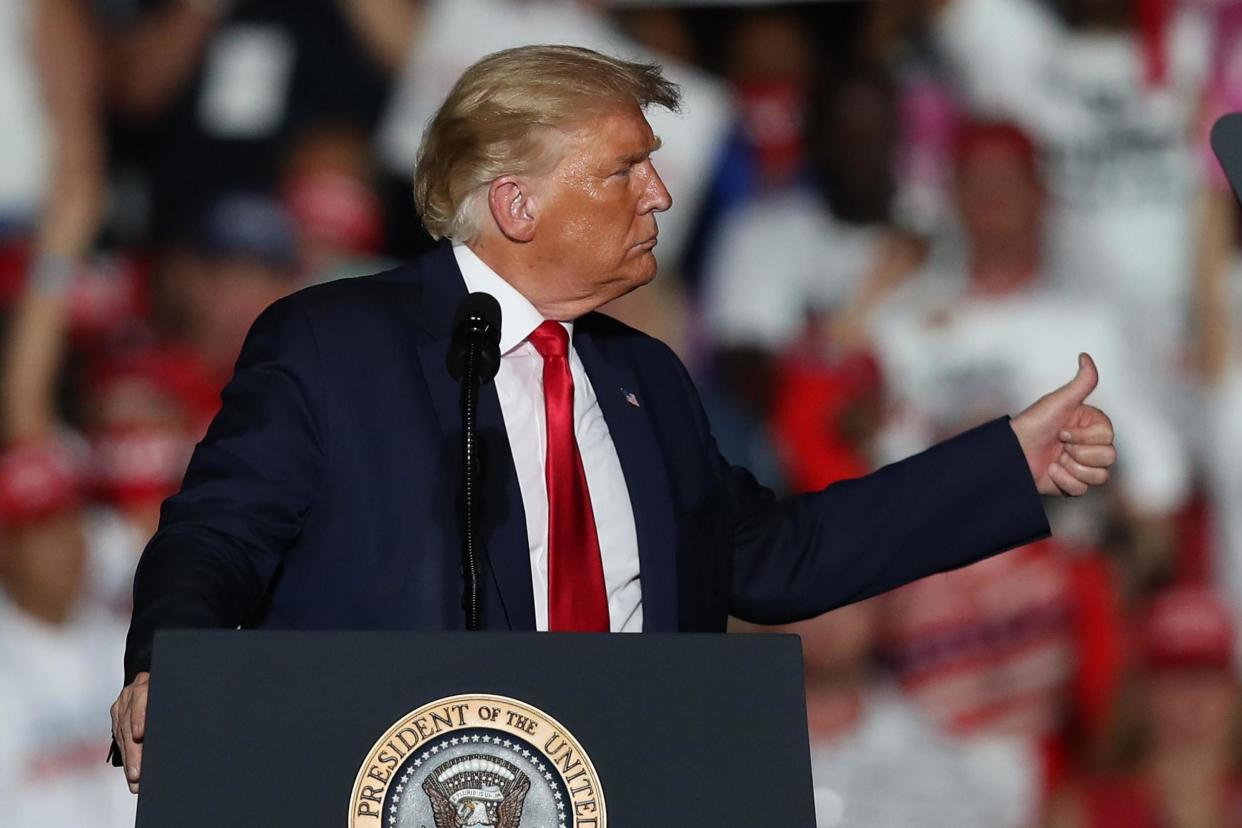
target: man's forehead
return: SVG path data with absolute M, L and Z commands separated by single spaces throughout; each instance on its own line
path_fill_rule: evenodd
M 593 157 L 621 160 L 631 157 L 639 158 L 653 152 L 661 146 L 661 139 L 655 135 L 641 110 L 615 111 L 594 117 L 582 123 L 574 132 L 583 151 Z

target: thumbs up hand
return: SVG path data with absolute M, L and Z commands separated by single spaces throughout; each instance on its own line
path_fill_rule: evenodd
M 1080 354 L 1078 373 L 1069 383 L 1041 398 L 1010 421 L 1026 458 L 1038 491 L 1045 496 L 1081 496 L 1093 485 L 1100 485 L 1107 481 L 1110 468 L 1117 460 L 1112 422 L 1104 412 L 1084 402 L 1098 384 L 1098 372 L 1090 355 Z

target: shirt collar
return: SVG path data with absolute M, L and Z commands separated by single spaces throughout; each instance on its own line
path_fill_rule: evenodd
M 466 245 L 454 242 L 452 249 L 468 291 L 489 293 L 497 300 L 501 309 L 501 328 L 500 351 L 503 356 L 523 343 L 536 328 L 546 320 L 528 299 L 483 261 Z M 573 322 L 562 322 L 569 333 L 572 341 Z

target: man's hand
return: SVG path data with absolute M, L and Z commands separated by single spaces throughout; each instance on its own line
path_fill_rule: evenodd
M 1092 486 L 1104 484 L 1109 476 L 1109 469 L 1116 461 L 1113 426 L 1107 415 L 1097 408 L 1085 404 L 1085 400 L 1098 384 L 1098 372 L 1090 355 L 1080 354 L 1078 374 L 1068 384 L 1046 395 L 1011 420 L 1011 425 L 1020 443 L 1039 492 L 1044 495 L 1081 496 Z
M 125 687 L 111 707 L 112 733 L 121 753 L 123 765 L 131 793 L 138 794 L 148 695 L 149 672 L 142 672 L 135 677 L 131 684 Z

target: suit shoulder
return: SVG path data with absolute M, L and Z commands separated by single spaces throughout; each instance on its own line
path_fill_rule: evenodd
M 327 308 L 337 311 L 352 305 L 363 305 L 388 299 L 395 290 L 408 291 L 419 286 L 421 280 L 418 272 L 413 264 L 404 264 L 387 270 L 363 276 L 344 278 L 312 285 L 302 288 L 277 301 L 274 305 L 283 305 L 289 308 L 296 308 L 312 313 Z
M 592 312 L 580 318 L 575 324 L 580 328 L 602 347 L 609 349 L 619 349 L 665 359 L 672 359 L 680 364 L 680 360 L 669 346 L 661 340 L 637 329 L 601 312 Z

